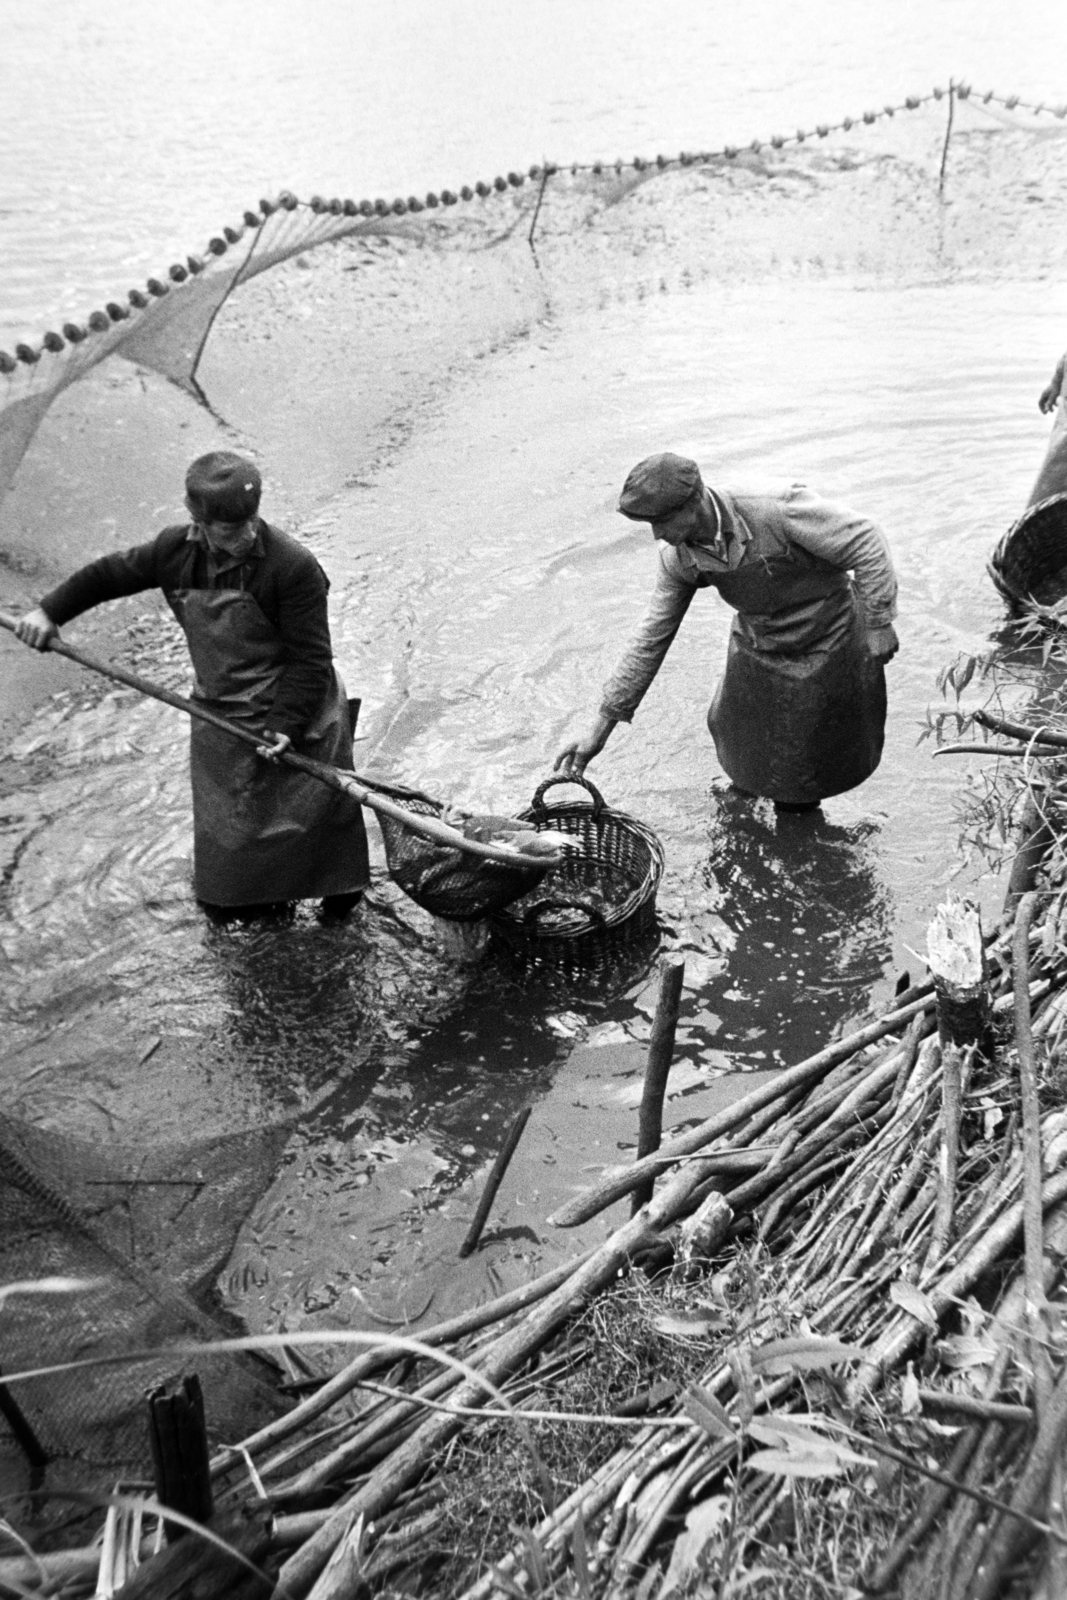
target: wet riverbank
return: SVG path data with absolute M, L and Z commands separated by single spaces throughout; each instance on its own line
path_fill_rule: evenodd
M 1046 431 L 1034 404 L 1064 327 L 1063 245 L 1051 219 L 1064 184 L 1062 142 L 1036 145 L 1005 134 L 996 169 L 1033 186 L 990 190 L 987 142 L 960 151 L 948 209 L 914 165 L 859 153 L 763 159 L 603 190 L 572 185 L 548 201 L 532 254 L 521 229 L 491 211 L 446 231 L 422 224 L 298 257 L 244 289 L 221 314 L 200 373 L 214 416 L 154 376 L 112 363 L 58 400 L 2 509 L 5 605 L 17 608 L 67 566 L 177 519 L 186 460 L 218 443 L 251 450 L 266 470 L 265 515 L 304 536 L 329 572 L 337 658 L 364 711 L 357 764 L 463 803 L 511 811 L 526 803 L 563 737 L 584 719 L 652 580 L 650 539 L 612 514 L 617 487 L 633 459 L 661 447 L 691 452 L 726 484 L 801 477 L 872 514 L 887 530 L 901 571 L 901 654 L 889 670 L 891 718 L 883 768 L 863 789 L 828 802 L 823 818 L 787 822 L 726 794 L 703 723 L 730 618 L 710 597 L 695 605 L 633 730 L 621 730 L 592 771 L 609 799 L 657 829 L 669 857 L 660 903 L 664 946 L 687 956 L 687 985 L 670 1122 L 704 1114 L 718 1073 L 791 1063 L 891 991 L 949 882 L 997 903 L 977 864 L 960 872 L 952 807 L 960 774 L 916 741 L 944 664 L 986 639 L 1001 610 L 983 571 L 986 551 L 1024 504 Z M 208 928 L 191 901 L 189 812 L 183 719 L 20 651 L 5 635 L 3 1043 L 0 1070 L 15 1115 L 99 1142 L 193 1137 L 301 1115 L 274 1183 L 255 1209 L 221 1278 L 225 1302 L 254 1328 L 380 1325 L 376 1318 L 439 1317 L 584 1242 L 543 1228 L 543 1217 L 635 1136 L 634 1096 L 654 994 L 647 959 L 600 987 L 525 980 L 494 962 L 462 970 L 376 862 L 373 894 L 348 927 L 321 929 L 304 907 L 292 927 Z M 72 627 L 69 635 L 182 689 L 188 680 L 178 631 L 153 601 L 135 600 Z M 517 1109 L 536 1107 L 482 1250 L 458 1272 L 454 1257 L 486 1165 Z

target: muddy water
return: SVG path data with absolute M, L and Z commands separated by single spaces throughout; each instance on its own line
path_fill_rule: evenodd
M 244 312 L 222 329 L 207 377 L 226 429 L 151 381 L 110 374 L 57 406 L 9 508 L 12 550 L 32 526 L 42 573 L 85 547 L 70 510 L 77 502 L 105 547 L 173 515 L 182 460 L 224 438 L 263 451 L 273 470 L 267 513 L 298 527 L 331 575 L 335 646 L 350 689 L 365 701 L 357 765 L 485 810 L 525 805 L 563 738 L 581 725 L 653 579 L 651 538 L 613 513 L 618 486 L 634 458 L 663 447 L 694 454 L 724 486 L 803 478 L 871 513 L 888 531 L 901 572 L 901 653 L 889 670 L 891 716 L 883 768 L 863 789 L 828 802 L 821 818 L 786 819 L 728 794 L 703 725 L 730 617 L 711 595 L 699 596 L 632 730 L 620 730 L 592 771 L 609 800 L 657 829 L 669 861 L 659 903 L 663 946 L 686 956 L 686 990 L 668 1121 L 706 1115 L 725 1069 L 762 1070 L 794 1061 L 891 992 L 948 885 L 996 903 L 997 886 L 957 860 L 953 808 L 960 770 L 916 742 L 941 669 L 957 651 L 982 645 L 1000 612 L 983 570 L 987 549 L 1025 501 L 1046 431 L 1033 406 L 1051 326 L 1062 325 L 1067 295 L 1050 284 L 764 279 L 561 301 L 527 263 L 492 280 L 500 317 L 458 361 L 441 360 L 406 406 L 397 372 L 437 345 L 426 330 L 360 364 L 316 351 L 314 309 L 331 294 L 328 269 L 281 273 L 267 291 L 276 346 L 297 326 L 322 382 L 276 393 L 254 375 L 273 359 Z M 323 929 L 304 906 L 292 926 L 207 927 L 191 901 L 189 808 L 183 719 L 54 665 L 56 692 L 19 730 L 4 759 L 3 1081 L 8 1109 L 35 1122 L 125 1143 L 240 1128 L 299 1114 L 284 1161 L 219 1278 L 227 1303 L 254 1327 L 364 1326 L 445 1314 L 600 1236 L 608 1221 L 562 1236 L 542 1221 L 558 1201 L 629 1147 L 655 985 L 646 953 L 600 979 L 571 983 L 518 973 L 494 958 L 463 968 L 432 923 L 390 885 L 378 850 L 372 895 L 348 927 Z M 182 644 L 162 612 L 139 601 L 76 629 L 178 687 L 186 682 Z M 535 1109 L 478 1255 L 455 1261 L 487 1165 L 519 1107 Z M 396 292 L 423 308 L 439 268 L 410 258 L 392 263 Z M 348 385 L 365 428 L 347 440 L 333 401 Z M 139 498 L 109 496 L 115 471 Z

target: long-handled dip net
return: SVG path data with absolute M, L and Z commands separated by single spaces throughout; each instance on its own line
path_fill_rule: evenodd
M 285 750 L 279 760 L 313 776 L 375 812 L 382 830 L 390 874 L 405 894 L 436 917 L 459 922 L 479 921 L 530 891 L 560 859 L 560 851 L 541 846 L 537 854 L 527 855 L 506 841 L 511 834 L 533 843 L 535 829 L 515 819 L 484 816 L 465 817 L 459 829 L 444 820 L 446 806 L 417 790 L 368 779 Z M 249 745 L 258 746 L 263 737 L 241 728 L 192 701 L 112 663 L 105 663 L 55 638 L 47 648 L 91 670 L 222 729 Z M 18 620 L 0 612 L 0 626 L 15 632 Z

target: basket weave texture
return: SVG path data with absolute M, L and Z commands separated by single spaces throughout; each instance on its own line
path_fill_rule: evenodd
M 390 875 L 406 895 L 437 918 L 460 922 L 479 921 L 526 893 L 543 878 L 549 868 L 533 859 L 528 867 L 515 867 L 474 857 L 470 853 L 423 838 L 386 814 L 376 813 L 384 841 Z M 418 815 L 439 817 L 443 809 L 441 803 L 418 791 L 363 778 L 359 781 Z
M 542 782 L 521 819 L 539 831 L 551 829 L 573 836 L 582 853 L 568 853 L 534 888 L 493 915 L 492 929 L 512 948 L 534 957 L 580 961 L 601 951 L 604 946 L 632 942 L 648 934 L 655 925 L 655 895 L 664 870 L 664 854 L 657 836 L 640 821 L 607 805 L 597 788 L 587 779 L 559 775 Z M 581 785 L 591 799 L 545 805 L 546 790 L 559 783 Z
M 1060 608 L 1067 595 L 1067 491 L 1049 497 L 1030 508 L 1003 536 L 990 557 L 988 569 L 993 582 L 1014 613 Z

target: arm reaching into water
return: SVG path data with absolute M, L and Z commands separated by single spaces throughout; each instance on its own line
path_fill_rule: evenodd
M 1067 354 L 1060 357 L 1051 379 L 1042 391 L 1038 401 L 1040 411 L 1044 414 L 1051 412 L 1055 407 L 1063 392 Z
M 631 721 L 637 708 L 655 677 L 686 613 L 695 591 L 695 586 L 679 576 L 669 558 L 674 553 L 664 548 L 661 552 L 656 584 L 646 613 L 605 683 L 600 707 L 592 723 L 586 732 L 563 747 L 556 758 L 553 769 L 581 775 L 590 761 L 601 752 L 618 723 Z

